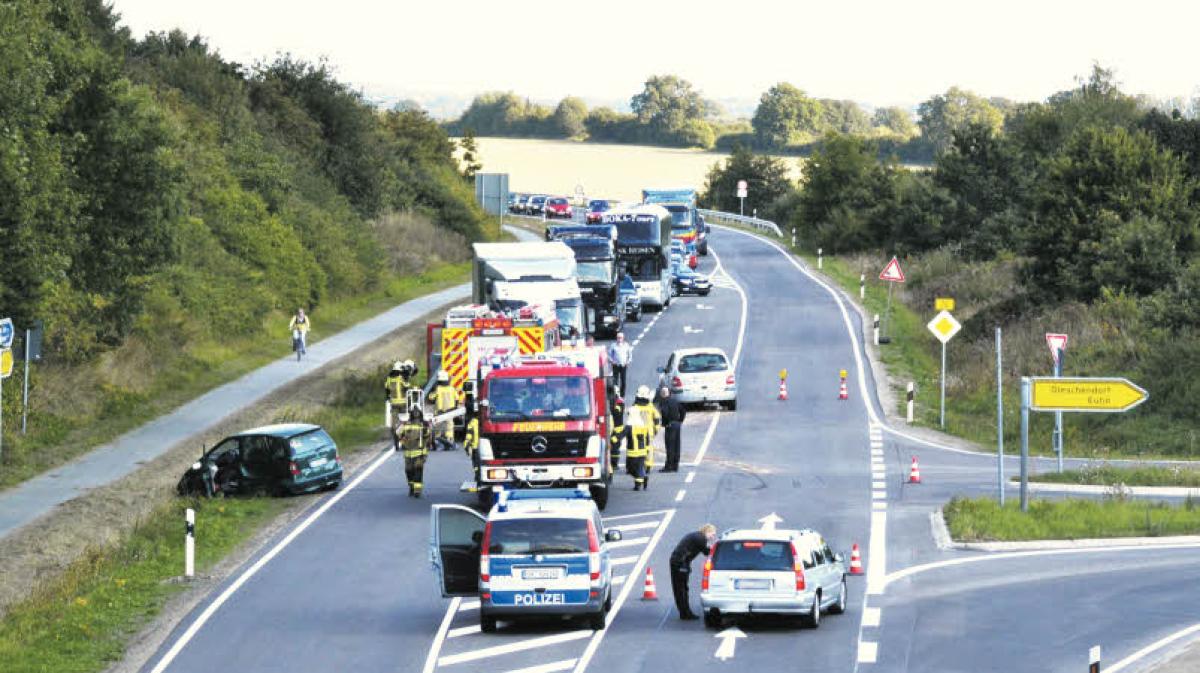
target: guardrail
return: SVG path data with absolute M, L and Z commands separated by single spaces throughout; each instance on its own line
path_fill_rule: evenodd
M 740 215 L 713 210 L 699 209 L 699 213 L 707 220 L 712 220 L 719 224 L 723 221 L 753 228 L 769 232 L 778 237 L 783 238 L 782 230 L 773 222 L 755 217 L 748 217 Z

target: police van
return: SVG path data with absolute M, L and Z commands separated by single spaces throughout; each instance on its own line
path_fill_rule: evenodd
M 486 517 L 463 505 L 435 504 L 431 512 L 430 560 L 440 579 L 443 597 L 478 597 L 480 601 L 480 625 L 483 632 L 495 632 L 498 621 L 537 616 L 576 616 L 586 618 L 593 631 L 603 629 L 613 601 L 612 567 L 608 544 L 622 540 L 620 530 L 604 530 L 597 506 L 585 490 L 559 489 L 522 490 L 498 492 L 495 504 Z

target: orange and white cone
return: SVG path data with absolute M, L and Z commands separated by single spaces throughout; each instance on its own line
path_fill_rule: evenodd
M 850 559 L 849 572 L 852 575 L 862 575 L 864 572 L 859 547 L 856 542 L 852 547 Z
M 782 401 L 786 401 L 788 399 L 788 395 L 786 383 L 786 379 L 780 379 L 778 399 Z
M 658 597 L 653 576 L 652 569 L 648 567 L 646 572 L 644 588 L 644 592 L 642 598 L 643 601 L 658 600 Z
M 848 400 L 848 391 L 847 384 L 845 378 L 842 378 L 840 384 L 838 399 L 841 400 Z
M 911 463 L 909 479 L 909 483 L 917 484 L 921 483 L 921 479 L 918 461 L 918 458 L 914 455 Z

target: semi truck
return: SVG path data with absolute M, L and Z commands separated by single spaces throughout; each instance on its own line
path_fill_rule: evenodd
M 559 326 L 565 338 L 578 338 L 585 335 L 584 314 L 581 294 L 576 279 L 575 253 L 566 244 L 556 242 L 487 243 L 475 243 L 472 276 L 472 301 L 500 312 L 512 312 L 524 306 L 540 304 L 553 306 L 558 318 Z
M 627 274 L 633 279 L 642 305 L 660 309 L 669 305 L 671 298 L 670 246 L 673 217 L 667 209 L 657 205 L 638 205 L 606 212 L 601 223 L 617 227 L 616 253 L 619 273 Z
M 547 226 L 546 239 L 560 241 L 570 247 L 574 253 L 577 266 L 576 276 L 586 313 L 585 322 L 589 334 L 610 338 L 614 337 L 623 328 L 626 311 L 619 290 L 620 277 L 618 272 L 615 243 L 617 235 L 616 227 L 587 225 L 583 226 Z
M 694 242 L 700 255 L 708 255 L 707 227 L 698 211 L 698 195 L 695 189 L 683 188 L 679 189 L 642 189 L 642 201 L 646 204 L 659 204 L 672 213 L 672 237 L 686 242 Z

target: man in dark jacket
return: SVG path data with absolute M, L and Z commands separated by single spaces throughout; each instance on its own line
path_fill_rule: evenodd
M 699 618 L 690 610 L 688 591 L 688 584 L 690 576 L 691 563 L 695 557 L 701 554 L 708 555 L 716 538 L 716 528 L 711 524 L 706 523 L 696 532 L 689 533 L 683 537 L 674 549 L 670 557 L 672 588 L 677 609 L 681 620 L 693 620 Z
M 664 440 L 666 452 L 666 460 L 662 472 L 678 472 L 681 449 L 681 427 L 686 415 L 686 411 L 681 403 L 672 396 L 668 387 L 662 386 L 657 403 L 664 427 Z

